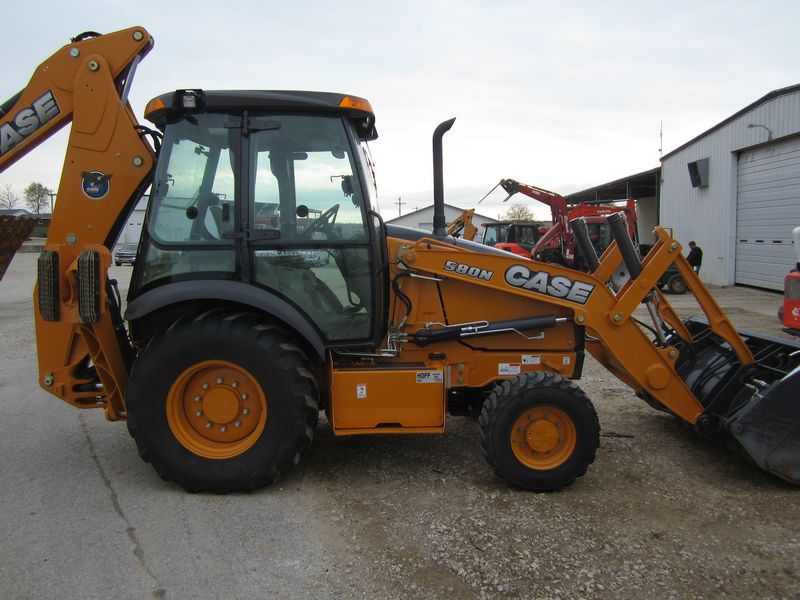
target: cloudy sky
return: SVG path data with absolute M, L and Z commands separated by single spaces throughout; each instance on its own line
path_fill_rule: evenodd
M 306 89 L 349 93 L 369 98 L 376 112 L 379 139 L 370 145 L 376 162 L 382 213 L 390 219 L 398 214 L 397 198 L 403 197 L 403 213 L 432 201 L 431 135 L 438 122 L 457 116 L 453 129 L 445 137 L 445 201 L 470 208 L 502 178 L 509 177 L 565 194 L 658 166 L 661 122 L 664 154 L 774 89 L 800 83 L 798 70 L 800 5 L 797 1 L 725 2 L 555 2 L 491 0 L 319 1 L 267 1 L 121 2 L 44 2 L 36 4 L 36 17 L 4 29 L 0 89 L 2 101 L 21 89 L 39 63 L 82 30 L 108 32 L 135 25 L 145 26 L 157 43 L 138 71 L 130 101 L 139 118 L 150 97 L 178 88 Z M 11 183 L 19 195 L 32 180 L 57 188 L 67 135 L 63 132 L 0 175 L 0 187 Z M 495 217 L 504 209 L 500 190 L 479 206 L 479 212 Z

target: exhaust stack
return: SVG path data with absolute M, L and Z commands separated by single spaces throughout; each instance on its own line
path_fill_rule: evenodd
M 433 162 L 434 196 L 433 231 L 433 236 L 446 236 L 446 221 L 444 205 L 443 182 L 443 162 L 442 139 L 445 133 L 449 131 L 456 119 L 453 118 L 438 125 L 433 134 Z

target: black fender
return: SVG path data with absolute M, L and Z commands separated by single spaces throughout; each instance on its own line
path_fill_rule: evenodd
M 215 280 L 192 280 L 194 281 L 174 282 L 159 286 L 143 293 L 129 302 L 125 312 L 125 320 L 132 323 L 149 316 L 160 309 L 200 302 L 213 301 L 238 304 L 251 307 L 260 312 L 268 314 L 287 325 L 306 341 L 308 346 L 324 361 L 325 355 L 324 343 L 320 335 L 306 317 L 290 303 L 269 292 L 254 286 L 235 281 Z

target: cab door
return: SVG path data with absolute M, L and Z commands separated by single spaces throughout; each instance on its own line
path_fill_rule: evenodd
M 376 264 L 375 233 L 360 179 L 353 137 L 346 120 L 337 115 L 273 114 L 245 117 L 241 182 L 247 184 L 242 209 L 244 267 L 248 270 L 251 283 L 266 289 L 294 305 L 317 329 L 326 344 L 338 346 L 373 344 L 379 335 L 381 310 L 376 310 L 377 286 L 374 270 Z

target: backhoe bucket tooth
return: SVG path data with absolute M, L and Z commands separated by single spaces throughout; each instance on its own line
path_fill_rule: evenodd
M 738 411 L 728 422 L 730 432 L 739 444 L 759 467 L 791 483 L 800 484 L 800 367 L 796 367 L 792 372 L 768 386 L 763 392 L 754 394 L 753 398 Z

